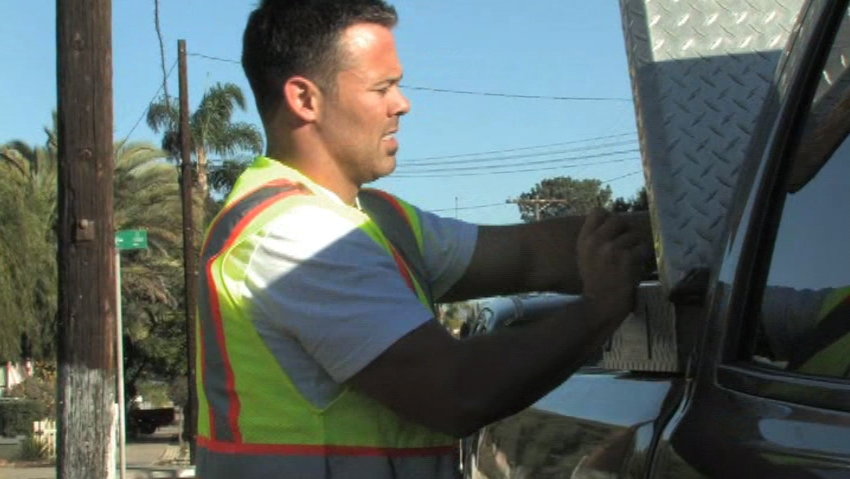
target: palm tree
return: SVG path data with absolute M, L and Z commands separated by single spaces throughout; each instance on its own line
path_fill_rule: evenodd
M 114 196 L 115 230 L 134 229 L 148 229 L 149 246 L 159 254 L 177 254 L 182 244 L 180 192 L 175 168 L 164 161 L 167 155 L 164 151 L 150 144 L 144 143 L 119 143 L 115 145 Z
M 193 156 L 196 166 L 197 182 L 203 198 L 208 198 L 209 190 L 207 177 L 210 153 L 227 156 L 242 152 L 259 153 L 263 145 L 262 135 L 257 127 L 251 124 L 231 121 L 236 107 L 245 110 L 245 98 L 240 88 L 233 83 L 217 83 L 206 92 L 190 120 Z M 154 131 L 163 133 L 162 146 L 174 160 L 180 156 L 179 131 L 179 108 L 175 100 L 163 99 L 152 104 L 148 110 L 147 123 Z
M 115 145 L 115 201 L 114 220 L 116 229 L 144 229 L 148 231 L 149 250 L 122 253 L 122 294 L 125 313 L 126 341 L 131 346 L 127 359 L 134 366 L 131 380 L 143 373 L 156 375 L 162 372 L 150 370 L 167 366 L 166 376 L 177 374 L 174 368 L 185 365 L 185 355 L 179 353 L 183 344 L 182 336 L 173 332 L 184 327 L 179 293 L 182 287 L 182 234 L 181 206 L 176 169 L 165 161 L 167 154 L 153 145 L 137 143 L 120 143 Z M 0 307 L 0 357 L 11 359 L 20 356 L 23 335 L 36 358 L 54 358 L 58 281 L 56 258 L 57 182 L 57 163 L 55 133 L 47 129 L 49 139 L 46 147 L 33 147 L 17 140 L 0 147 L 0 241 Z M 146 358 L 140 361 L 133 356 L 134 352 Z
M 0 225 L 0 271 L 4 272 L 0 277 L 0 345 L 0 356 L 9 359 L 16 358 L 22 353 L 39 358 L 52 358 L 56 324 L 57 292 L 56 245 L 55 227 L 57 215 L 57 161 L 55 137 L 51 130 L 46 129 L 49 139 L 45 147 L 33 147 L 21 141 L 12 141 L 0 147 Z
M 168 153 L 149 144 L 139 143 L 117 144 L 115 151 L 115 230 L 143 229 L 148 232 L 149 250 L 122 252 L 122 300 L 125 322 L 124 341 L 127 397 L 133 397 L 136 381 L 147 377 L 169 380 L 185 372 L 185 319 L 181 308 L 183 280 L 182 269 L 182 209 L 176 169 L 165 161 Z M 201 201 L 199 196 L 195 200 L 197 206 Z

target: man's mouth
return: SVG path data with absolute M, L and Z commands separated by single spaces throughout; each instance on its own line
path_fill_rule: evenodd
M 398 129 L 387 132 L 382 138 L 385 140 L 391 140 L 395 139 L 395 134 L 399 131 L 397 130 Z

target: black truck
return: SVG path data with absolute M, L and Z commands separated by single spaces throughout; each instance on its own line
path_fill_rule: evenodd
M 587 366 L 527 410 L 485 428 L 463 442 L 464 476 L 474 478 L 850 478 L 850 138 L 850 14 L 847 0 L 621 0 L 658 261 L 658 280 L 640 285 L 639 305 L 596 358 L 588 358 Z M 565 299 L 540 296 L 493 302 L 473 328 L 476 335 L 534 320 L 534 314 Z
M 175 424 L 177 421 L 177 412 L 175 407 L 165 407 L 163 408 L 152 408 L 148 409 L 136 408 L 129 408 L 127 415 L 127 429 L 131 436 L 135 437 L 141 434 L 154 434 L 159 427 Z

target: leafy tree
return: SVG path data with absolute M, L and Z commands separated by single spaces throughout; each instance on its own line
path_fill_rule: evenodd
M 144 143 L 120 143 L 115 146 L 114 196 L 115 230 L 136 229 L 147 229 L 150 246 L 156 253 L 170 255 L 179 253 L 182 243 L 181 197 L 175 168 L 164 162 L 165 152 L 152 145 Z
M 172 379 L 185 371 L 185 322 L 179 294 L 183 289 L 181 204 L 176 170 L 164 160 L 166 153 L 150 144 L 120 143 L 115 145 L 115 229 L 144 229 L 148 231 L 149 251 L 122 252 L 122 293 L 125 328 L 124 338 L 128 389 L 132 391 L 136 380 L 146 378 Z M 55 357 L 57 291 L 56 248 L 57 168 L 54 130 L 48 130 L 48 142 L 46 147 L 31 147 L 21 142 L 11 142 L 0 148 L 0 248 L 0 295 L 0 357 L 12 359 L 23 353 L 28 356 L 51 359 Z
M 649 209 L 648 196 L 647 191 L 645 187 L 641 187 L 636 194 L 632 198 L 628 199 L 621 197 L 615 199 L 612 204 L 612 211 L 617 212 L 628 212 L 645 211 Z
M 41 411 L 41 416 L 51 418 L 56 416 L 56 400 L 57 396 L 56 385 L 56 371 L 49 364 L 39 363 L 34 369 L 34 375 L 26 378 L 20 383 L 9 389 L 7 396 L 17 398 L 28 399 L 37 403 Z
M 232 159 L 228 159 L 215 166 L 210 170 L 209 179 L 209 183 L 213 190 L 222 198 L 226 197 L 234 187 L 235 183 L 239 176 L 247 167 L 250 163 L 249 159 L 242 160 Z
M 115 158 L 115 229 L 145 229 L 148 233 L 149 250 L 122 252 L 122 299 L 124 327 L 125 386 L 128 400 L 134 396 L 138 381 L 149 379 L 171 380 L 184 373 L 186 365 L 185 348 L 185 318 L 182 307 L 183 276 L 182 265 L 182 209 L 176 169 L 164 161 L 165 152 L 147 143 L 117 144 Z
M 209 193 L 208 178 L 209 154 L 230 155 L 245 151 L 257 154 L 261 151 L 263 143 L 262 135 L 256 126 L 247 123 L 231 121 L 236 106 L 245 111 L 245 99 L 240 87 L 231 83 L 217 83 L 206 92 L 197 109 L 192 115 L 190 121 L 193 155 L 196 168 L 197 182 L 203 198 L 207 198 Z M 147 123 L 154 131 L 163 133 L 162 146 L 174 160 L 180 156 L 179 132 L 179 106 L 176 99 L 162 99 L 149 107 L 147 118 Z
M 0 146 L 0 225 L 0 272 L 0 326 L 0 358 L 11 359 L 24 355 L 29 357 L 48 358 L 53 356 L 56 326 L 57 279 L 55 227 L 57 215 L 57 156 L 54 130 L 47 130 L 48 142 L 42 147 L 32 147 L 18 140 Z
M 609 186 L 604 186 L 599 179 L 589 179 L 577 180 L 570 177 L 556 177 L 543 180 L 527 192 L 521 194 L 518 203 L 522 220 L 526 222 L 531 222 L 542 219 L 571 215 L 581 215 L 589 213 L 592 209 L 597 207 L 610 208 L 612 192 Z

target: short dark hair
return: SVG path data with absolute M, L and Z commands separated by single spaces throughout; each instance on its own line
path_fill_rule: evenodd
M 343 61 L 339 47 L 341 34 L 346 28 L 359 23 L 375 23 L 392 29 L 397 21 L 397 14 L 394 8 L 381 0 L 262 0 L 260 6 L 251 13 L 243 37 L 242 65 L 255 96 L 259 112 L 264 119 L 278 107 L 282 101 L 281 86 L 289 78 L 295 75 L 303 75 L 311 79 L 324 90 L 333 91 L 335 84 L 334 78 Z

